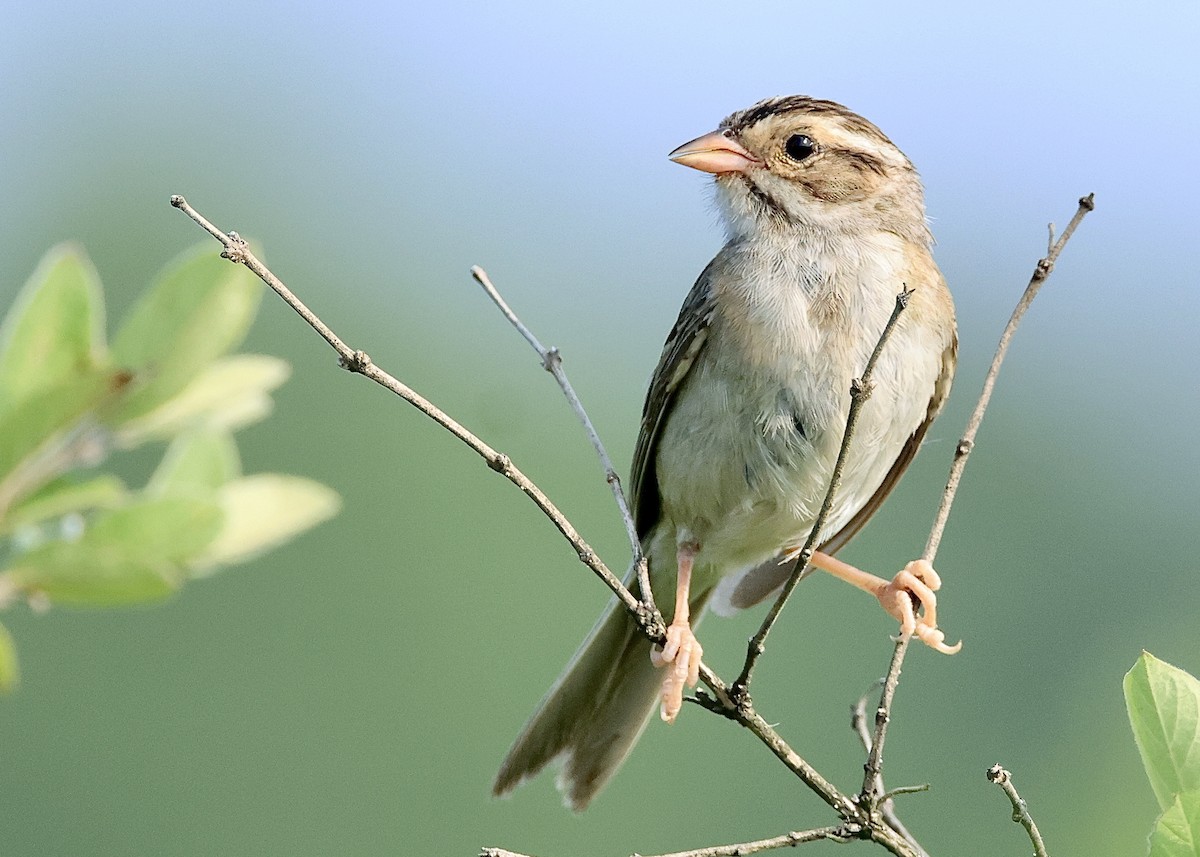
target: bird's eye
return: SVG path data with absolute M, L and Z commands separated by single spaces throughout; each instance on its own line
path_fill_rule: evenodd
M 796 161 L 801 161 L 813 154 L 816 149 L 816 145 L 812 139 L 806 135 L 798 134 L 788 138 L 785 144 L 785 152 L 792 159 Z

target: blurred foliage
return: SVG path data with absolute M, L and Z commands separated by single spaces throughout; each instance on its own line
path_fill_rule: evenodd
M 0 328 L 0 608 L 23 599 L 39 609 L 55 604 L 100 608 L 156 601 L 170 596 L 187 581 L 245 561 L 313 527 L 336 513 L 340 501 L 330 488 L 307 479 L 274 474 L 243 476 L 232 432 L 265 417 L 271 409 L 270 392 L 287 379 L 287 363 L 261 354 L 225 356 L 243 340 L 260 302 L 262 287 L 247 270 L 221 260 L 208 244 L 182 256 L 163 271 L 127 314 L 110 346 L 105 337 L 104 300 L 99 277 L 81 248 L 65 244 L 50 251 L 17 297 Z M 116 476 L 98 469 L 111 455 L 162 440 L 169 445 L 144 488 L 131 488 Z M 0 690 L 15 685 L 19 667 L 10 634 L 0 626 Z
M 1200 853 L 1200 680 L 1144 652 L 1125 678 L 1124 685 L 1128 713 L 1145 768 L 1162 812 L 1150 836 L 1150 857 L 1198 857 Z

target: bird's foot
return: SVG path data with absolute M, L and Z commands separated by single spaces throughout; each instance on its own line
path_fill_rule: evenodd
M 913 636 L 935 650 L 945 654 L 955 654 L 962 648 L 961 640 L 951 647 L 944 642 L 945 634 L 937 627 L 936 592 L 941 586 L 940 577 L 928 561 L 919 559 L 911 562 L 889 582 L 880 581 L 881 585 L 875 591 L 876 596 L 885 610 L 900 622 L 900 633 L 904 636 Z
M 665 647 L 655 646 L 650 653 L 653 666 L 668 668 L 662 683 L 660 714 L 665 722 L 672 723 L 682 707 L 684 687 L 695 688 L 699 679 L 699 668 L 702 661 L 703 649 L 692 631 L 689 622 L 672 622 L 667 630 Z

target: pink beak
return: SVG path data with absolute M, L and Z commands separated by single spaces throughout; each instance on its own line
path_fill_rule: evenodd
M 677 163 L 703 171 L 715 174 L 735 172 L 744 172 L 752 166 L 761 165 L 761 161 L 730 137 L 723 131 L 714 131 L 682 145 L 671 152 L 668 157 Z

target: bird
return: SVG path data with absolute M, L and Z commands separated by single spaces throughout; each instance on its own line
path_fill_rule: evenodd
M 902 628 L 941 652 L 953 653 L 936 621 L 937 571 L 917 559 L 888 582 L 833 557 L 877 511 L 909 465 L 950 392 L 958 352 L 954 303 L 932 254 L 922 183 L 912 163 L 876 125 L 837 102 L 798 95 L 766 99 L 726 117 L 716 129 L 671 151 L 671 161 L 711 174 L 727 240 L 688 293 L 648 386 L 629 481 L 630 506 L 647 562 L 655 601 L 670 620 L 664 646 L 652 646 L 623 605 L 613 601 L 515 740 L 493 784 L 494 795 L 504 795 L 556 759 L 563 761 L 557 782 L 568 808 L 583 810 L 618 770 L 658 707 L 665 721 L 676 719 L 686 687 L 695 687 L 703 652 L 693 628 L 707 610 L 727 614 L 764 601 L 787 581 L 817 518 L 842 441 L 854 383 L 877 344 L 902 289 L 912 292 L 873 370 L 871 396 L 861 410 L 838 492 L 809 563 L 875 595 Z

